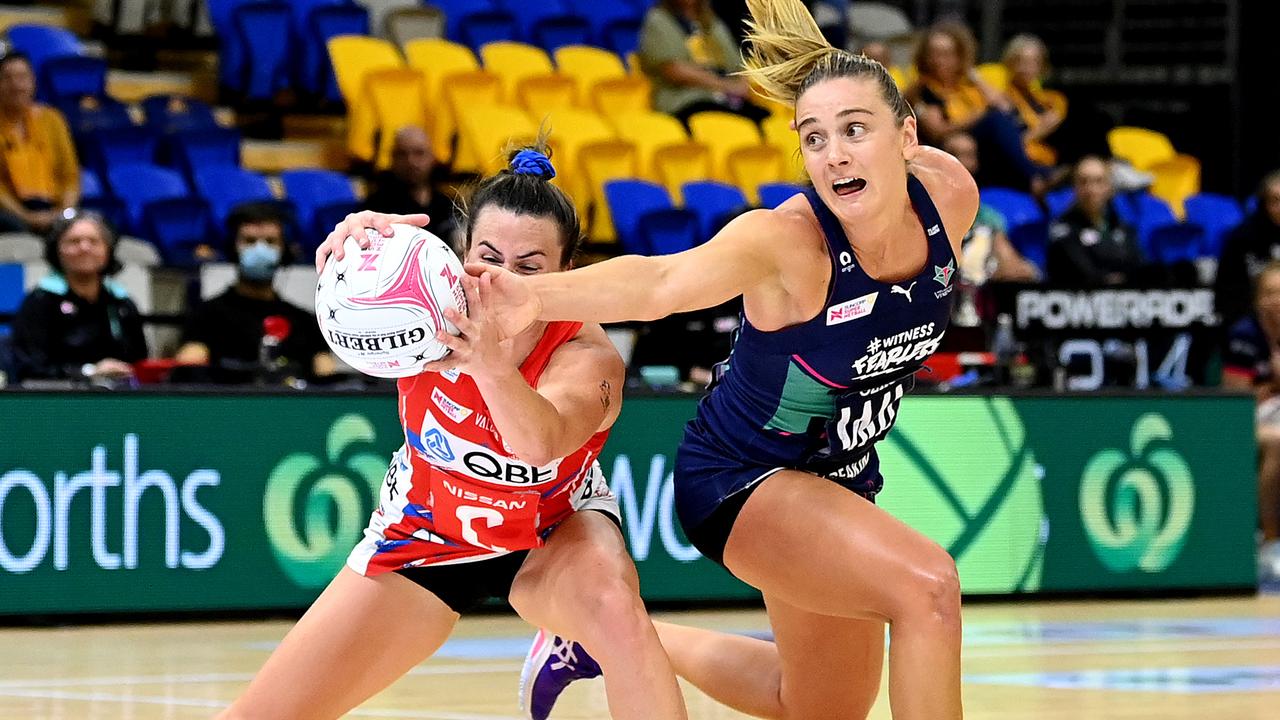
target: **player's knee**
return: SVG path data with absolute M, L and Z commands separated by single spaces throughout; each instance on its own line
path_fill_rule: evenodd
M 648 629 L 649 620 L 643 604 L 636 590 L 624 582 L 616 579 L 602 584 L 583 596 L 583 605 L 580 609 L 579 619 L 582 641 L 594 649 L 602 644 L 621 649 L 630 648 L 641 641 Z
M 940 549 L 917 567 L 912 580 L 905 589 L 905 605 L 913 615 L 943 624 L 959 624 L 961 599 L 960 582 L 954 559 L 948 554 Z

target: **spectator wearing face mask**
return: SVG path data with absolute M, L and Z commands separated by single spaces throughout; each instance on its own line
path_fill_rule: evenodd
M 275 291 L 273 282 L 277 269 L 287 259 L 283 220 L 274 206 L 267 204 L 249 204 L 236 209 L 228 220 L 228 254 L 238 265 L 237 281 L 221 295 L 200 304 L 189 316 L 184 332 L 183 343 L 174 358 L 183 365 L 207 367 L 207 374 L 193 373 L 187 379 L 206 379 L 221 383 L 246 383 L 261 377 L 264 370 L 261 357 L 265 336 L 269 333 L 279 341 L 275 353 L 284 372 L 299 377 L 313 379 L 334 373 L 335 362 L 327 351 L 313 314 L 284 301 Z

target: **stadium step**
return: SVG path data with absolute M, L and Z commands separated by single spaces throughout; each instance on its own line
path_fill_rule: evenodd
M 340 171 L 346 171 L 348 162 L 344 143 L 339 140 L 315 139 L 306 140 L 294 139 L 279 141 L 250 139 L 243 141 L 241 147 L 242 163 L 245 168 L 266 174 L 275 174 L 289 169 L 303 167 L 325 168 Z

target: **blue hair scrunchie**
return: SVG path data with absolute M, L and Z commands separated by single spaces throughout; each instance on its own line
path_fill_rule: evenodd
M 549 158 L 544 154 L 535 150 L 526 149 L 518 152 L 511 160 L 510 167 L 513 173 L 519 175 L 536 175 L 546 180 L 550 180 L 556 176 L 556 171 Z

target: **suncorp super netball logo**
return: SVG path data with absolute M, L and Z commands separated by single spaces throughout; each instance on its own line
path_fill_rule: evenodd
M 323 586 L 337 573 L 367 520 L 386 468 L 386 460 L 370 450 L 376 435 L 372 426 L 362 415 L 348 414 L 335 420 L 328 432 L 324 457 L 303 453 L 291 453 L 278 463 L 268 476 L 263 508 L 266 531 L 276 559 L 285 574 L 299 587 L 314 588 Z
M 1153 573 L 1167 569 L 1178 556 L 1185 542 L 1194 512 L 1195 498 L 1193 478 L 1188 466 L 1172 445 L 1172 431 L 1166 419 L 1157 413 L 1147 413 L 1138 418 L 1132 428 L 1128 455 L 1117 449 L 1103 450 L 1092 457 L 1083 472 L 1080 488 L 1080 511 L 1087 536 L 1097 557 L 1110 569 L 1117 572 L 1139 571 Z

